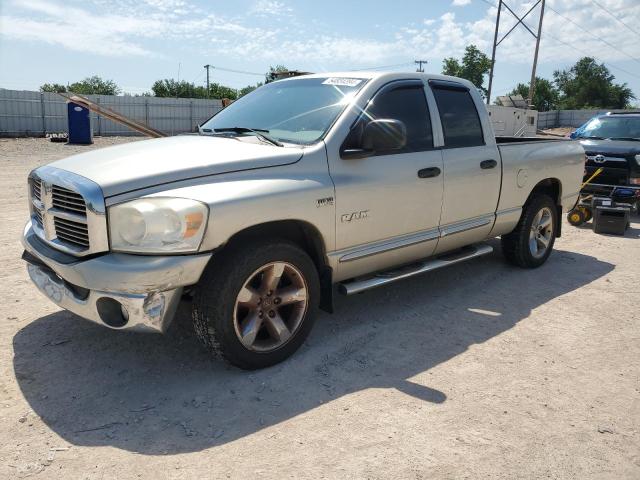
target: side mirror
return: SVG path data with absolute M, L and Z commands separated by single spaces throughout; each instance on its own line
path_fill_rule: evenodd
M 377 153 L 390 152 L 404 148 L 407 142 L 407 133 L 405 124 L 401 121 L 393 119 L 377 119 L 367 123 L 362 134 L 361 144 L 360 148 L 347 149 L 341 152 L 342 159 L 351 159 L 364 158 L 373 155 Z

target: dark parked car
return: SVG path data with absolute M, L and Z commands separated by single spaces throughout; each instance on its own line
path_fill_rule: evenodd
M 578 139 L 584 148 L 586 154 L 585 173 L 585 180 L 591 177 L 598 168 L 602 167 L 603 171 L 584 189 L 585 193 L 593 193 L 610 195 L 616 186 L 618 191 L 640 188 L 640 112 L 629 113 L 610 113 L 594 117 L 572 134 L 572 138 Z M 635 202 L 638 199 L 636 190 Z

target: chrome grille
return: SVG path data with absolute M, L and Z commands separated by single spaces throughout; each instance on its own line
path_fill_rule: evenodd
M 106 217 L 106 208 L 101 188 L 93 181 L 70 172 L 49 166 L 42 166 L 30 174 L 29 187 L 32 230 L 42 241 L 57 249 L 79 257 L 109 251 Z
M 86 215 L 86 204 L 82 196 L 78 193 L 68 189 L 54 185 L 52 187 L 52 204 L 55 209 L 82 215 Z
M 35 212 L 35 219 L 37 224 L 41 229 L 44 228 L 42 213 L 41 211 L 36 209 Z
M 89 236 L 87 224 L 66 219 L 54 216 L 54 225 L 57 239 L 61 241 L 70 243 L 79 246 L 79 247 L 88 249 L 90 245 L 89 240 Z
M 41 191 L 42 187 L 41 182 L 38 178 L 33 178 L 31 188 L 33 198 L 40 202 L 41 202 Z

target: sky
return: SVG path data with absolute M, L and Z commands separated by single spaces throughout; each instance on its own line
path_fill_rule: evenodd
M 497 10 L 497 0 L 398 0 L 391 2 L 355 0 L 210 0 L 0 0 L 0 88 L 35 90 L 45 82 L 67 84 L 92 75 L 114 80 L 124 91 L 134 94 L 147 92 L 156 79 L 177 78 L 201 85 L 205 82 L 205 64 L 212 64 L 211 81 L 238 88 L 261 81 L 270 65 L 282 64 L 292 69 L 314 72 L 368 69 L 402 71 L 415 71 L 414 60 L 427 60 L 426 71 L 440 74 L 444 57 L 461 57 L 466 45 L 473 43 L 490 56 Z M 618 82 L 628 83 L 640 101 L 640 0 L 547 0 L 539 57 L 538 76 L 551 79 L 554 70 L 568 68 L 580 57 L 589 55 L 606 64 Z M 528 83 L 536 41 L 520 24 L 497 48 L 493 95 L 507 94 L 518 82 Z M 521 15 L 534 5 L 534 1 L 507 0 L 507 5 Z M 508 31 L 517 21 L 503 8 L 500 36 Z M 535 9 L 524 22 L 536 31 L 539 9 Z

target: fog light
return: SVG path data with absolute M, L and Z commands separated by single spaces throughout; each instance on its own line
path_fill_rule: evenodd
M 122 304 L 113 298 L 103 297 L 96 301 L 96 309 L 102 321 L 108 326 L 114 328 L 121 328 L 127 324 L 129 317 L 128 312 Z

